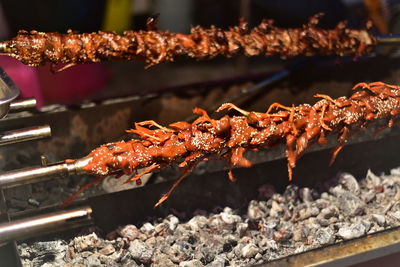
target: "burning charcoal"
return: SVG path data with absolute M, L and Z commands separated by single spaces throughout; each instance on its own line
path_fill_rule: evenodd
M 146 234 L 147 235 L 152 235 L 154 233 L 155 229 L 153 225 L 151 223 L 147 222 L 148 223 L 144 223 L 142 227 L 141 226 L 140 231 Z
M 305 245 L 302 243 L 297 249 L 296 247 L 295 253 L 301 253 L 305 251 L 306 249 Z
M 339 209 L 347 216 L 353 216 L 362 214 L 364 210 L 364 203 L 357 197 L 352 194 L 352 193 L 345 191 L 344 193 L 339 195 L 338 197 L 339 205 Z
M 299 227 L 295 229 L 294 228 L 293 235 L 293 240 L 297 242 L 302 241 L 304 239 L 303 230 L 302 228 L 304 227 Z
M 176 263 L 187 260 L 191 257 L 192 253 L 192 250 L 188 243 L 181 241 L 177 241 L 176 243 L 172 245 L 169 252 L 171 256 L 171 260 Z
M 136 239 L 137 240 L 132 241 L 129 247 L 129 252 L 132 258 L 140 262 L 146 263 L 150 263 L 153 255 L 153 251 L 147 248 L 147 246 L 142 242 Z
M 169 225 L 169 229 L 172 231 L 174 231 L 179 223 L 179 219 L 176 216 L 172 215 L 168 215 L 164 220 L 163 222 L 168 224 Z
M 99 241 L 97 235 L 94 233 L 91 234 L 86 236 L 83 236 L 74 238 L 74 245 L 75 249 L 79 252 L 92 249 L 96 247 L 96 245 L 98 242 Z
M 193 231 L 198 231 L 200 229 L 204 228 L 208 223 L 208 219 L 204 216 L 196 216 L 187 222 L 187 223 Z
M 86 259 L 86 265 L 89 266 L 101 266 L 101 261 L 99 259 L 97 254 L 94 254 L 92 255 Z
M 133 241 L 134 240 L 138 237 L 139 233 L 139 232 L 136 226 L 132 225 L 126 225 L 126 226 L 122 228 L 119 232 L 119 234 L 123 237 L 127 238 L 129 241 Z
M 231 226 L 236 224 L 241 221 L 241 217 L 237 215 L 233 215 L 228 213 L 223 212 L 222 214 L 221 212 L 221 218 L 222 222 L 226 224 Z
M 371 216 L 373 221 L 377 222 L 379 226 L 384 226 L 386 222 L 385 216 L 378 214 L 372 214 L 372 216 Z
M 82 251 L 84 252 L 80 253 L 80 256 L 84 258 L 87 258 L 93 254 L 93 252 L 91 251 Z
M 318 208 L 314 206 L 314 207 L 311 208 L 310 211 L 311 216 L 313 217 L 317 216 L 320 212 Z
M 149 238 L 144 242 L 147 247 L 151 247 L 155 246 L 157 242 L 156 237 L 153 237 L 155 236 Z
M 388 215 L 392 218 L 398 221 L 400 221 L 400 211 L 396 211 L 394 212 L 388 212 Z
M 260 205 L 261 202 L 255 201 L 257 200 L 251 200 L 249 204 L 247 214 L 248 218 L 253 219 L 251 220 L 256 220 L 266 216 L 267 210 L 269 209 L 265 206 L 267 205 Z M 265 202 L 264 202 L 265 204 L 267 203 Z
M 329 228 L 320 228 L 322 229 L 318 229 L 316 233 L 314 235 L 314 241 L 318 242 L 319 244 L 324 245 L 332 243 L 335 241 L 334 234 L 333 230 Z
M 272 201 L 272 205 L 270 211 L 270 216 L 273 217 L 278 217 L 279 215 L 279 213 L 283 212 L 283 210 L 280 206 L 276 201 Z
M 52 264 L 56 264 L 63 261 L 64 256 L 67 249 L 67 243 L 63 241 L 59 240 L 60 241 L 35 242 L 30 253 L 30 257 L 33 257 L 32 266 L 36 267 L 42 266 L 46 263 Z
M 365 179 L 367 187 L 370 189 L 374 189 L 380 185 L 381 183 L 381 178 L 376 175 L 370 170 L 368 170 L 367 174 Z
M 371 189 L 370 190 L 365 193 L 364 192 L 361 196 L 361 199 L 366 203 L 368 203 L 375 199 L 375 190 Z
M 160 266 L 171 267 L 176 266 L 169 258 L 169 256 L 163 253 L 155 253 L 152 260 L 153 264 L 153 266 Z
M 317 217 L 317 221 L 321 226 L 325 227 L 330 225 L 330 221 L 329 220 L 322 217 L 318 218 Z
M 22 243 L 18 248 L 19 256 L 22 258 L 30 258 L 31 256 L 27 248 L 27 247 L 26 243 Z
M 248 223 L 246 222 L 242 223 L 238 223 L 236 226 L 236 233 L 241 237 L 243 237 L 245 234 L 248 228 Z
M 274 233 L 274 240 L 278 242 L 283 243 L 289 240 L 293 235 L 291 231 L 287 230 L 279 230 Z
M 217 255 L 212 263 L 209 264 L 208 267 L 222 267 L 226 266 L 226 265 L 228 262 L 227 258 L 225 257 L 227 256 L 221 255 Z
M 329 189 L 329 191 L 333 196 L 338 197 L 345 192 L 347 192 L 343 187 L 343 186 L 339 184 L 339 185 L 336 186 Z
M 115 247 L 114 249 L 113 245 L 109 244 L 105 246 L 105 247 L 100 250 L 99 249 L 99 253 L 106 255 L 109 255 L 115 252 Z
M 355 195 L 359 195 L 360 193 L 360 188 L 358 183 L 354 176 L 348 173 L 343 173 L 340 175 L 339 182 L 345 190 L 347 190 Z
M 330 219 L 332 217 L 337 216 L 339 215 L 339 211 L 337 207 L 335 206 L 330 206 L 321 210 L 319 215 L 317 216 L 320 216 L 325 219 Z
M 182 262 L 178 265 L 181 267 L 201 267 L 203 266 L 201 262 L 201 261 L 194 259 L 195 260 L 185 261 Z
M 299 195 L 300 199 L 307 203 L 310 202 L 314 201 L 313 200 L 312 194 L 310 189 L 306 187 L 299 189 Z
M 359 237 L 365 234 L 366 230 L 365 226 L 363 224 L 359 223 L 358 224 L 354 224 L 350 225 L 351 226 L 346 225 L 340 228 L 337 234 L 340 238 L 347 240 Z
M 291 184 L 286 188 L 286 189 L 283 195 L 284 198 L 289 202 L 293 202 L 297 199 L 298 195 L 298 190 L 299 190 L 298 186 Z
M 315 203 L 316 203 L 316 207 L 320 209 L 323 209 L 329 206 L 330 204 L 330 202 L 328 200 L 324 199 L 317 199 Z

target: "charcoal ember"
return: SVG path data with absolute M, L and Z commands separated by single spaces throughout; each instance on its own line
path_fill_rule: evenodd
M 101 262 L 99 258 L 99 255 L 97 254 L 92 254 L 92 255 L 86 258 L 85 263 L 86 266 L 93 266 L 93 267 L 97 266 L 101 266 Z
M 367 188 L 375 190 L 377 187 L 381 185 L 381 178 L 376 175 L 370 170 L 369 171 L 368 169 L 367 174 L 365 179 Z
M 328 228 L 321 228 L 316 231 L 314 235 L 314 241 L 322 245 L 330 244 L 334 242 L 335 240 L 335 238 L 333 230 L 331 228 L 327 227 Z
M 247 214 L 248 218 L 253 219 L 251 220 L 256 220 L 266 216 L 268 209 L 266 203 L 267 202 L 252 200 L 249 204 Z
M 335 206 L 332 205 L 332 206 L 327 207 L 321 210 L 318 216 L 316 217 L 321 217 L 325 219 L 330 219 L 332 217 L 338 216 L 339 214 L 339 209 Z
M 372 220 L 376 222 L 379 226 L 384 226 L 386 222 L 385 216 L 378 214 L 372 214 L 371 216 Z
M 365 193 L 361 195 L 361 199 L 366 203 L 368 203 L 374 200 L 376 195 L 375 192 L 375 190 L 371 189 Z
M 144 223 L 140 229 L 141 232 L 149 236 L 154 234 L 153 233 L 155 232 L 155 228 L 152 223 L 147 222 L 145 223 Z
M 139 233 L 139 232 L 136 226 L 132 225 L 126 225 L 121 229 L 119 230 L 119 234 L 123 237 L 124 237 L 131 241 L 135 240 L 138 237 Z
M 358 224 L 346 225 L 340 228 L 337 234 L 340 238 L 347 240 L 359 237 L 365 234 L 366 232 L 366 227 L 361 223 L 356 223 Z
M 202 261 L 200 261 L 196 259 L 193 260 L 185 261 L 180 262 L 179 266 L 182 267 L 199 267 L 203 266 L 201 262 Z
M 223 267 L 227 265 L 228 264 L 228 260 L 226 256 L 224 255 L 217 255 L 213 261 L 214 262 L 212 262 L 206 266 L 210 267 Z
M 297 200 L 298 199 L 298 195 L 299 187 L 297 185 L 291 184 L 289 185 L 288 185 L 284 193 L 283 192 L 283 197 L 285 198 L 287 202 L 293 202 Z
M 340 175 L 339 182 L 345 190 L 346 190 L 357 196 L 358 195 L 360 194 L 360 188 L 358 182 L 354 176 L 348 173 L 341 173 Z
M 58 264 L 62 263 L 67 250 L 67 242 L 60 240 L 57 241 L 39 242 L 34 243 L 32 247 L 27 250 L 25 255 L 32 259 L 32 266 L 37 267 L 41 266 L 47 263 Z
M 137 240 L 135 240 L 131 242 L 128 250 L 132 258 L 140 262 L 145 263 L 150 263 L 152 258 L 153 252 L 153 250 L 148 248 L 142 241 L 135 239 Z
M 212 213 L 199 212 L 187 222 L 183 222 L 173 215 L 150 222 L 139 229 L 131 224 L 116 230 L 117 235 L 106 235 L 115 240 L 104 240 L 94 234 L 73 239 L 60 254 L 62 256 L 43 256 L 44 252 L 37 252 L 35 248 L 43 249 L 43 247 L 24 244 L 18 245 L 22 261 L 27 266 L 85 266 L 89 264 L 105 266 L 176 266 L 182 263 L 187 264 L 200 262 L 202 266 L 246 266 L 257 264 L 344 240 L 348 240 L 381 230 L 400 225 L 400 202 L 394 199 L 399 190 L 397 178 L 392 174 L 376 178 L 369 172 L 369 181 L 365 179 L 358 182 L 360 192 L 358 197 L 349 188 L 353 179 L 341 180 L 334 190 L 323 192 L 319 195 L 313 193 L 312 198 L 305 197 L 309 189 L 290 187 L 284 196 L 275 192 L 270 198 L 259 201 L 253 200 L 243 212 L 229 208 L 220 208 Z M 249 216 L 249 211 L 256 206 L 261 216 Z M 139 246 L 134 250 L 137 255 L 133 257 L 131 252 L 134 241 Z M 368 193 L 373 196 L 369 201 Z M 285 219 L 290 215 L 290 220 Z M 297 191 L 297 196 L 293 193 Z
M 79 252 L 93 249 L 94 248 L 99 244 L 99 239 L 95 233 L 92 233 L 92 234 L 85 236 L 78 237 L 74 238 L 74 246 L 77 252 L 78 251 Z
M 107 245 L 101 249 L 100 248 L 99 253 L 106 255 L 109 255 L 115 252 L 115 249 L 113 245 L 111 244 L 109 244 Z
M 152 260 L 153 266 L 158 266 L 173 267 L 177 265 L 171 261 L 168 255 L 167 255 L 163 253 L 155 253 Z
M 236 230 L 235 232 L 240 236 L 238 237 L 242 237 L 246 234 L 248 227 L 248 223 L 246 222 L 241 222 L 236 225 Z
M 179 219 L 174 215 L 169 215 L 162 221 L 169 226 L 169 230 L 172 231 L 174 231 L 179 223 Z
M 221 213 L 220 216 L 221 221 L 227 226 L 229 226 L 231 228 L 235 227 L 237 223 L 241 222 L 241 217 L 237 215 L 232 214 L 232 212 L 227 212 L 224 210 L 225 211 Z
M 400 211 L 397 211 L 393 212 L 389 212 L 387 213 L 389 217 L 390 217 L 397 221 L 400 221 Z
M 344 215 L 349 216 L 361 215 L 364 211 L 364 204 L 359 198 L 355 196 L 351 193 L 347 191 L 344 192 L 338 196 L 339 208 L 344 214 Z
M 196 216 L 187 222 L 187 224 L 193 231 L 197 231 L 201 229 L 205 228 L 208 223 L 208 219 L 204 216 Z
M 255 245 L 251 243 L 246 245 L 242 248 L 241 254 L 242 253 L 242 258 L 252 258 L 261 251 L 260 250 L 256 245 Z
M 127 260 L 123 262 L 123 266 L 138 267 L 140 266 L 136 263 L 136 261 L 132 259 L 127 259 Z
M 182 261 L 184 261 L 189 260 L 192 254 L 192 249 L 190 245 L 186 242 L 182 241 L 177 241 L 176 243 L 171 246 L 168 253 L 170 254 L 170 258 L 173 262 L 178 263 Z
M 339 184 L 339 185 L 336 186 L 329 189 L 329 194 L 330 192 L 333 196 L 338 197 L 346 192 L 347 192 L 343 187 L 343 186 Z
M 271 208 L 269 214 L 270 217 L 278 217 L 282 212 L 283 214 L 284 209 L 275 201 L 272 201 L 271 206 Z
M 290 239 L 293 235 L 293 233 L 289 230 L 284 230 L 280 229 L 274 233 L 274 240 L 281 243 L 284 243 Z
M 315 202 L 317 208 L 319 209 L 323 209 L 327 207 L 331 204 L 328 200 L 321 198 L 322 199 L 317 199 Z M 322 193 L 321 197 L 323 195 Z
M 304 202 L 309 203 L 307 202 L 312 202 L 313 200 L 312 192 L 311 192 L 310 188 L 306 187 L 299 189 L 298 194 L 299 194 L 299 198 Z

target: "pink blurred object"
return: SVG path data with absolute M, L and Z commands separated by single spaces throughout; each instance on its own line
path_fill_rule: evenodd
M 60 72 L 53 74 L 50 70 L 50 65 L 48 64 L 37 68 L 38 74 L 43 95 L 46 102 L 53 102 L 65 104 L 77 104 L 105 87 L 111 78 L 111 71 L 104 65 L 100 63 L 93 63 L 95 64 L 77 65 L 69 68 Z
M 51 72 L 49 64 L 39 67 L 31 67 L 23 64 L 17 60 L 6 56 L 0 56 L 0 65 L 17 85 L 21 91 L 20 98 L 31 97 L 35 97 L 37 101 L 37 106 L 40 107 L 47 103 L 78 104 L 92 95 L 105 87 L 111 78 L 111 73 L 107 66 L 100 63 L 74 66 L 65 70 L 55 74 Z
M 43 96 L 40 88 L 40 84 L 36 68 L 28 66 L 23 64 L 17 60 L 7 56 L 0 56 L 0 65 L 4 70 L 10 77 L 19 88 L 21 92 L 19 98 L 34 97 L 36 98 L 38 107 L 42 106 L 44 102 Z

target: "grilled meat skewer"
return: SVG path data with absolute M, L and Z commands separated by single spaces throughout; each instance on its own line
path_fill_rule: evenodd
M 360 56 L 369 52 L 377 45 L 377 39 L 369 33 L 371 22 L 367 23 L 365 31 L 346 28 L 346 22 L 341 22 L 333 29 L 327 30 L 319 28 L 317 24 L 322 14 L 317 14 L 309 19 L 308 23 L 299 28 L 284 29 L 275 27 L 272 20 L 263 20 L 260 25 L 250 30 L 247 23 L 242 19 L 238 25 L 225 30 L 212 26 L 208 29 L 198 26 L 191 28 L 190 34 L 173 33 L 158 30 L 156 24 L 157 18 L 150 18 L 147 23 L 147 30 L 133 31 L 129 30 L 120 35 L 112 32 L 82 33 L 75 33 L 69 30 L 68 34 L 20 31 L 16 37 L 8 41 L 0 43 L 0 52 L 13 57 L 28 65 L 35 66 L 43 65 L 47 62 L 55 64 L 62 63 L 72 65 L 114 60 L 128 61 L 133 60 L 139 60 L 147 63 L 148 67 L 164 62 L 173 62 L 176 58 L 183 57 L 193 58 L 199 60 L 210 59 L 220 55 L 227 57 L 231 57 L 241 54 L 248 56 L 264 55 L 268 57 L 277 56 L 288 58 L 300 55 L 311 56 L 318 54 L 343 56 L 348 55 Z

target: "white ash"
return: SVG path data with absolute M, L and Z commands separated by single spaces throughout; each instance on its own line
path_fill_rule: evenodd
M 390 175 L 377 175 L 368 170 L 365 178 L 358 182 L 351 174 L 343 173 L 337 179 L 338 183 L 319 195 L 315 189 L 301 188 L 291 184 L 283 194 L 275 193 L 271 185 L 260 186 L 262 200 L 251 200 L 245 213 L 226 207 L 222 211 L 207 214 L 204 210 L 185 222 L 172 215 L 151 222 L 147 222 L 140 226 L 127 225 L 114 231 L 108 236 L 116 238 L 110 240 L 99 237 L 94 233 L 67 241 L 36 242 L 29 245 L 22 243 L 18 247 L 24 266 L 41 266 L 45 264 L 49 266 L 220 266 L 247 266 L 266 262 L 279 258 L 350 239 L 362 237 L 372 233 L 400 225 L 400 168 L 391 170 Z

